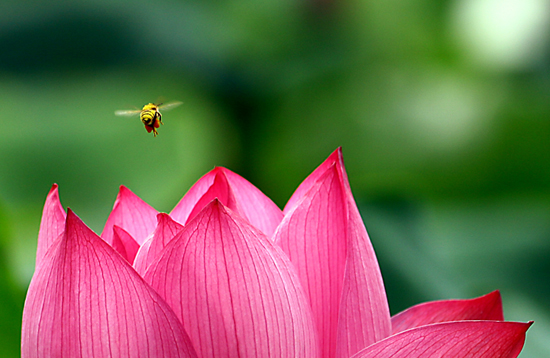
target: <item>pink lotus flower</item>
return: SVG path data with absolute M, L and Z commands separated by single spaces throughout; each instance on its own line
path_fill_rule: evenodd
M 390 316 L 382 279 L 374 252 L 350 190 L 340 150 L 337 150 L 301 184 L 282 211 L 268 198 L 243 178 L 225 168 L 216 168 L 200 179 L 169 214 L 158 213 L 129 190 L 122 187 L 100 238 L 69 209 L 66 214 L 60 203 L 56 184 L 52 187 L 45 204 L 38 240 L 36 270 L 29 288 L 23 315 L 22 357 L 440 357 L 516 357 L 522 349 L 526 332 L 531 323 L 504 322 L 499 292 L 494 292 L 476 299 L 431 302 L 415 306 L 395 316 Z

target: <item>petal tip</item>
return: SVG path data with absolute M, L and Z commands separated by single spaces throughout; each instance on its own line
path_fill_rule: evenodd
M 221 202 L 218 197 L 215 197 L 207 206 L 207 207 L 210 206 L 218 208 L 224 207 L 224 206 Z
M 129 188 L 124 185 L 120 185 L 119 188 L 119 196 L 122 195 L 128 194 L 133 192 L 129 189 Z
M 72 209 L 68 208 L 67 209 L 67 213 L 65 221 L 65 233 L 73 232 L 73 231 L 80 221 L 80 218 L 76 215 Z
M 161 212 L 157 214 L 157 222 L 161 222 L 161 221 L 166 219 L 171 217 L 169 215 L 169 214 Z
M 206 212 L 208 211 L 220 213 L 228 213 L 229 208 L 223 204 L 221 200 L 216 197 L 210 201 L 201 211 L 202 212 Z
M 489 300 L 491 300 L 497 302 L 502 300 L 500 290 L 495 290 L 485 295 L 485 297 Z
M 57 201 L 60 201 L 59 198 L 58 184 L 57 183 L 53 183 L 47 195 L 48 200 L 51 200 L 52 198 Z
M 328 158 L 339 161 L 343 161 L 343 153 L 341 145 L 334 150 Z
M 123 228 L 115 224 L 114 226 L 113 224 L 113 231 L 116 232 L 120 233 L 121 232 L 126 232 Z
M 71 208 L 67 208 L 66 225 L 67 226 L 69 226 L 77 222 L 80 222 L 81 220 Z

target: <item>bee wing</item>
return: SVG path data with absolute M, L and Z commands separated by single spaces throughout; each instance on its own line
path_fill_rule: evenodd
M 172 109 L 182 104 L 182 102 L 178 101 L 175 101 L 171 102 L 161 105 L 158 107 L 159 109 L 168 110 Z
M 115 110 L 115 115 L 120 116 L 131 116 L 139 114 L 142 111 L 140 110 L 117 110 L 116 112 Z

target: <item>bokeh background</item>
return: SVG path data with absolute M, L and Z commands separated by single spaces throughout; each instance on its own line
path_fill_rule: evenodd
M 258 1 L 168 0 L 156 1 L 87 0 L 75 1 L 0 1 L 0 357 L 19 356 L 20 324 L 26 290 L 33 272 L 37 235 L 43 202 L 53 182 L 59 184 L 62 204 L 73 209 L 93 230 L 100 233 L 122 183 L 160 211 L 168 212 L 201 175 L 219 164 L 240 173 L 272 198 L 282 208 L 299 183 L 338 146 L 342 146 L 352 188 L 381 264 L 392 314 L 421 301 L 450 298 L 471 298 L 500 288 L 507 320 L 534 321 L 521 357 L 549 357 L 550 347 L 550 2 L 543 0 L 279 0 Z M 114 117 L 115 109 L 132 109 L 159 100 L 181 100 L 185 104 L 163 115 L 165 124 L 156 138 L 146 132 L 138 118 Z

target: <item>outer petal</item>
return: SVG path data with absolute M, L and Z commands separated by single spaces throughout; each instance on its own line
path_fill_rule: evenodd
M 348 357 L 370 344 L 386 337 L 390 334 L 391 326 L 390 314 L 382 278 L 375 254 L 364 225 L 354 202 L 348 202 L 349 217 L 348 228 L 348 243 L 349 247 L 347 261 L 338 327 L 337 357 Z
M 474 358 L 513 358 L 518 356 L 523 346 L 526 332 L 532 323 L 505 322 L 493 321 L 462 321 L 458 322 L 449 322 L 423 326 L 405 331 L 376 343 L 353 356 L 353 358 L 406 358 L 429 358 L 433 357 Z
M 87 227 L 69 210 L 64 233 L 48 251 L 42 264 L 37 269 L 30 285 L 23 314 L 22 343 L 22 357 L 197 357 L 181 324 L 167 304 L 143 280 L 127 263 L 124 259 Z
M 336 169 L 333 165 L 311 189 L 298 206 L 285 217 L 275 235 L 275 242 L 285 251 L 296 268 L 302 284 L 309 300 L 319 334 L 323 357 L 331 357 L 335 355 L 338 321 L 348 246 L 347 241 L 346 223 L 347 217 L 344 195 L 340 186 Z
M 269 237 L 271 237 L 280 223 L 283 217 L 283 213 L 276 204 L 251 183 L 235 173 L 227 169 L 223 168 L 222 169 L 240 206 L 241 210 L 240 214 L 252 224 L 259 229 Z
M 288 213 L 297 202 L 304 196 L 320 177 L 325 173 L 328 168 L 342 160 L 342 155 L 341 148 L 338 148 L 318 167 L 303 181 L 295 191 L 291 197 L 288 201 L 284 209 L 284 214 Z
M 322 164 L 324 172 L 314 171 L 315 181 L 304 195 L 292 205 L 275 234 L 276 243 L 287 253 L 296 268 L 310 302 L 320 337 L 323 357 L 348 357 L 363 348 L 389 335 L 391 330 L 389 310 L 381 276 L 376 258 L 360 216 L 354 204 L 340 157 L 334 154 L 326 160 L 333 163 L 329 166 Z
M 107 243 L 112 244 L 113 240 L 113 226 L 116 225 L 122 228 L 130 234 L 140 246 L 154 230 L 156 226 L 156 216 L 158 212 L 142 200 L 125 186 L 121 186 L 112 211 L 106 223 L 101 236 Z
M 183 323 L 200 357 L 318 357 L 317 341 L 309 307 L 291 265 L 285 255 L 260 231 L 222 205 L 218 200 L 214 200 L 201 211 L 167 246 L 158 260 L 149 268 L 144 277 L 160 295 L 164 297 Z
M 205 205 L 215 198 L 217 198 L 226 206 L 246 219 L 269 237 L 271 236 L 282 219 L 283 215 L 281 210 L 266 196 L 262 192 L 249 182 L 240 176 L 225 168 L 217 167 L 200 179 L 189 191 L 176 206 L 170 214 L 173 219 L 183 224 L 190 221 L 196 214 L 202 210 Z
M 150 238 L 142 245 L 137 255 L 133 265 L 135 270 L 141 275 L 143 275 L 149 266 L 157 257 L 164 248 L 183 228 L 183 226 L 172 220 L 168 214 L 160 213 L 157 217 L 158 224 L 157 227 Z
M 122 257 L 126 259 L 130 264 L 132 264 L 138 251 L 140 247 L 139 245 L 132 237 L 128 232 L 116 225 L 114 225 L 113 228 L 114 233 L 112 246 L 115 250 L 120 253 Z
M 187 223 L 193 219 L 201 210 L 213 200 L 217 199 L 224 205 L 229 208 L 234 212 L 241 213 L 242 210 L 238 202 L 223 170 L 224 169 L 219 167 L 214 169 L 215 173 L 213 184 L 209 186 L 207 191 L 203 194 L 195 204 L 185 223 Z
M 176 205 L 170 213 L 170 217 L 174 220 L 184 225 L 190 218 L 191 213 L 200 199 L 209 189 L 215 180 L 219 168 L 215 168 L 207 173 L 196 182 Z
M 429 324 L 449 321 L 472 320 L 493 320 L 504 321 L 501 297 L 499 291 L 494 291 L 486 295 L 472 299 L 447 300 L 428 302 L 416 305 L 392 317 L 392 335 L 411 328 Z
M 42 260 L 47 250 L 51 245 L 64 231 L 66 214 L 60 203 L 57 184 L 53 184 L 51 189 L 47 196 L 43 211 L 38 238 L 36 261 L 36 267 L 38 267 Z

